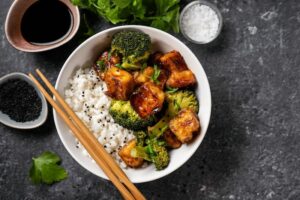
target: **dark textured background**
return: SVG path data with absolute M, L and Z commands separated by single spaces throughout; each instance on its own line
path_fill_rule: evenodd
M 213 102 L 211 122 L 206 137 L 195 155 L 183 166 L 169 176 L 153 182 L 137 185 L 149 199 L 253 199 L 257 200 L 270 199 L 280 199 L 296 200 L 300 199 L 300 73 L 300 0 L 216 0 L 212 1 L 220 8 L 224 18 L 224 28 L 218 40 L 209 45 L 195 45 L 184 39 L 181 34 L 175 35 L 192 49 L 204 67 L 210 83 Z M 38 129 L 27 131 L 16 130 L 0 125 L 0 199 L 120 199 L 120 195 L 111 183 L 93 175 L 78 165 L 64 148 L 57 134 L 50 111 L 47 123 Z M 12 48 L 7 42 L 4 32 L 4 22 L 11 0 L 0 0 L 0 21 L 1 25 L 0 76 L 14 71 L 29 72 L 38 67 L 54 82 L 65 60 L 79 43 L 74 40 L 60 48 L 45 53 L 25 53 Z M 50 186 L 36 186 L 31 184 L 28 175 L 32 157 L 46 150 L 57 152 L 63 159 L 63 165 L 69 173 L 69 179 Z M 98 32 L 112 26 L 99 18 L 93 22 Z M 182 5 L 188 2 L 183 0 Z

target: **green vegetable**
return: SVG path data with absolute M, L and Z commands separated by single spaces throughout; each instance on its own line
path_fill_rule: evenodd
M 136 131 L 138 132 L 134 132 L 134 134 L 137 140 L 137 146 L 144 146 L 146 137 L 147 137 L 147 133 L 144 131 Z
M 114 65 L 117 67 L 121 69 L 125 69 L 122 65 L 118 63 L 119 64 Z
M 152 26 L 163 30 L 168 31 L 172 30 L 177 33 L 179 32 L 179 13 L 180 5 L 179 7 L 180 0 L 120 0 L 71 0 L 72 4 L 79 6 L 80 8 L 87 9 L 95 13 L 114 24 L 121 23 L 141 24 L 146 25 Z
M 199 105 L 196 94 L 192 91 L 188 90 L 180 90 L 172 93 L 168 93 L 166 96 L 167 105 L 167 109 L 164 116 L 153 126 L 148 128 L 149 133 L 151 138 L 157 138 L 159 137 L 167 130 L 169 122 L 174 116 L 176 116 L 181 109 L 188 108 L 192 109 L 195 113 L 198 113 L 199 107 Z
M 188 90 L 180 90 L 172 93 L 168 93 L 166 99 L 168 104 L 167 113 L 171 116 L 169 117 L 174 117 L 181 109 L 188 108 L 192 109 L 195 113 L 198 113 L 199 109 L 199 102 L 198 102 L 196 94 L 192 91 Z
M 149 126 L 153 125 L 156 121 L 156 117 L 154 116 L 149 116 L 148 118 L 144 119 L 140 118 L 139 116 L 134 110 L 131 105 L 129 101 L 112 100 L 111 105 L 110 104 L 109 112 L 113 118 L 115 122 L 126 128 L 137 131 L 142 130 Z
M 165 146 L 166 145 L 164 141 L 162 141 L 155 139 L 148 139 L 147 141 L 146 139 L 147 144 L 145 147 L 137 146 L 131 150 L 131 156 L 136 157 L 140 157 L 148 161 L 152 162 L 155 166 L 157 170 L 161 170 L 168 166 L 170 159 L 168 152 Z
M 105 71 L 106 68 L 104 60 L 98 60 L 96 63 L 96 64 L 100 71 Z
M 58 164 L 61 160 L 58 155 L 54 153 L 46 151 L 40 155 L 36 158 L 33 158 L 32 166 L 30 170 L 30 174 L 29 175 L 33 183 L 37 184 L 40 183 L 52 184 L 52 183 L 60 181 L 66 179 L 68 175 L 64 168 L 60 167 Z
M 122 55 L 122 65 L 125 69 L 132 70 L 136 70 L 142 68 L 143 63 L 145 63 L 149 57 L 149 56 L 151 52 L 150 47 L 151 49 L 151 41 L 150 36 L 142 32 L 138 31 L 129 30 L 121 31 L 117 33 L 114 35 L 112 40 L 111 47 L 112 52 L 117 54 Z
M 166 93 L 173 93 L 177 91 L 179 89 L 177 88 L 173 88 L 169 86 L 166 85 L 166 89 L 167 89 Z
M 159 84 L 160 82 L 158 79 L 159 76 L 161 71 L 162 70 L 158 69 L 157 65 L 154 65 L 154 72 L 152 76 L 151 75 L 151 79 L 155 84 Z

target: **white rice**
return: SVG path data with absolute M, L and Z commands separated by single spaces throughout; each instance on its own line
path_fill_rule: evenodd
M 105 82 L 98 77 L 93 69 L 88 68 L 86 69 L 81 69 L 77 70 L 75 74 L 69 81 L 69 87 L 65 91 L 65 100 L 79 117 L 96 137 L 100 143 L 104 146 L 108 153 L 110 153 L 121 166 L 125 168 L 126 166 L 124 162 L 119 158 L 118 153 L 119 149 L 123 147 L 127 142 L 134 138 L 133 131 L 127 129 L 115 123 L 108 111 L 111 101 L 111 99 L 104 94 L 107 88 Z M 83 146 L 77 141 L 77 147 L 82 149 L 83 154 L 89 156 Z

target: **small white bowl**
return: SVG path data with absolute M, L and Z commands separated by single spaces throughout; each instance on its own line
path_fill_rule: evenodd
M 10 127 L 18 129 L 32 129 L 40 126 L 46 121 L 48 113 L 48 106 L 44 96 L 43 95 L 37 88 L 30 78 L 25 74 L 16 72 L 14 73 L 8 74 L 0 78 L 0 84 L 1 84 L 10 79 L 20 79 L 25 81 L 31 85 L 36 91 L 38 95 L 42 102 L 42 109 L 39 117 L 36 119 L 32 121 L 24 122 L 17 122 L 12 119 L 7 115 L 3 113 L 0 110 L 0 122 Z
M 139 183 L 151 181 L 166 176 L 180 167 L 195 153 L 202 141 L 206 133 L 209 124 L 211 112 L 211 93 L 207 77 L 200 63 L 197 58 L 188 47 L 175 37 L 163 31 L 151 27 L 132 25 L 127 25 L 108 29 L 96 34 L 88 39 L 79 46 L 74 51 L 69 57 L 63 66 L 58 77 L 56 84 L 56 88 L 61 95 L 64 96 L 64 91 L 69 85 L 68 81 L 74 74 L 77 69 L 81 67 L 91 66 L 95 61 L 101 52 L 103 51 L 110 45 L 112 37 L 116 32 L 123 30 L 139 30 L 149 35 L 152 41 L 153 51 L 159 50 L 165 53 L 172 50 L 176 50 L 180 52 L 189 67 L 195 74 L 198 84 L 196 91 L 197 96 L 200 103 L 200 109 L 198 114 L 201 126 L 201 130 L 199 134 L 192 143 L 183 145 L 179 149 L 171 150 L 170 153 L 170 162 L 167 168 L 160 171 L 156 170 L 153 164 L 143 168 L 136 169 L 128 168 L 124 170 L 131 181 L 135 183 Z M 100 177 L 107 179 L 106 175 L 104 173 L 91 158 L 83 154 L 82 150 L 80 148 L 76 148 L 76 140 L 63 120 L 58 115 L 54 110 L 54 120 L 59 136 L 65 147 L 75 160 L 81 165 L 89 171 Z
M 213 41 L 218 37 L 221 32 L 223 25 L 223 18 L 219 9 L 213 4 L 204 0 L 195 0 L 197 1 L 193 1 L 185 6 L 181 12 L 179 22 L 181 32 L 186 39 L 196 44 L 205 44 L 209 43 Z M 184 31 L 183 26 L 184 20 L 183 22 L 183 17 L 186 11 L 187 12 L 192 6 L 196 6 L 194 5 L 204 5 L 210 7 L 216 14 L 218 18 L 219 22 L 218 29 L 215 36 L 209 40 L 207 41 L 198 41 L 193 39 L 185 32 Z

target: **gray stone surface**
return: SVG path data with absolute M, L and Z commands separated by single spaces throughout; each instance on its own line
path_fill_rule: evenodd
M 176 35 L 196 54 L 206 71 L 211 87 L 213 103 L 211 122 L 207 135 L 199 149 L 187 163 L 169 176 L 153 182 L 137 185 L 148 199 L 243 199 L 247 200 L 280 199 L 296 200 L 300 198 L 300 92 L 300 0 L 242 0 L 238 1 L 214 0 L 213 2 L 221 9 L 224 19 L 224 28 L 218 40 L 208 45 L 195 45 L 184 39 L 181 34 Z M 120 199 L 120 195 L 110 182 L 94 176 L 76 163 L 64 148 L 56 132 L 51 112 L 46 124 L 34 130 L 26 131 L 12 129 L 0 124 L 0 199 Z M 0 46 L 0 76 L 15 71 L 27 73 L 39 67 L 54 84 L 61 67 L 68 56 L 79 43 L 74 40 L 60 48 L 45 53 L 24 53 L 12 48 L 5 38 L 4 27 L 5 18 L 11 1 L 3 0 L 0 4 L 1 41 Z M 28 175 L 32 157 L 46 150 L 54 151 L 62 157 L 62 164 L 69 173 L 69 179 L 50 186 L 36 186 L 31 184 Z M 112 26 L 102 20 L 94 20 L 94 26 L 100 31 Z M 182 1 L 183 6 L 188 1 Z

